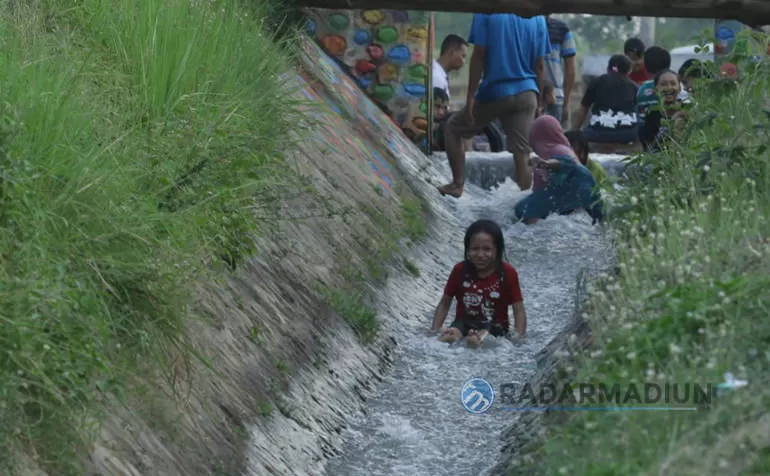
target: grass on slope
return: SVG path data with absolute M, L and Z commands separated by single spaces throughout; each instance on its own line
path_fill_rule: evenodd
M 287 69 L 286 53 L 263 29 L 260 8 L 233 0 L 43 0 L 39 2 L 4 2 L 0 14 L 0 333 L 0 473 L 8 474 L 10 446 L 24 445 L 52 475 L 84 474 L 74 455 L 83 447 L 87 417 L 106 391 L 119 393 L 126 376 L 147 366 L 160 365 L 166 349 L 185 346 L 181 323 L 190 284 L 223 258 L 233 265 L 253 250 L 252 237 L 269 218 L 254 220 L 254 213 L 267 214 L 288 177 L 281 167 L 281 154 L 296 110 L 280 74 Z
M 628 382 L 721 383 L 726 371 L 750 382 L 748 386 L 713 401 L 710 409 L 693 412 L 571 412 L 565 426 L 549 426 L 547 440 L 537 458 L 534 473 L 592 475 L 665 474 L 680 476 L 710 474 L 768 474 L 770 468 L 770 388 L 767 377 L 770 366 L 770 291 L 770 118 L 767 92 L 770 88 L 770 62 L 752 64 L 737 56 L 730 59 L 742 69 L 741 82 L 720 81 L 700 85 L 694 96 L 697 104 L 690 117 L 693 130 L 660 155 L 642 158 L 642 165 L 655 167 L 648 181 L 630 186 L 620 200 L 633 210 L 614 222 L 620 273 L 592 290 L 588 315 L 595 333 L 595 345 L 575 363 L 573 381 L 624 385 Z

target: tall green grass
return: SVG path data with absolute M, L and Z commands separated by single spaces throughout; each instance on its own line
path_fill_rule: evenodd
M 9 474 L 11 448 L 20 445 L 37 454 L 42 465 L 55 475 L 84 474 L 76 456 L 88 439 L 88 425 L 105 393 L 120 393 L 132 374 L 163 363 L 165 353 L 185 348 L 183 321 L 189 310 L 191 285 L 223 258 L 233 266 L 253 251 L 253 237 L 268 221 L 276 200 L 291 180 L 281 158 L 298 111 L 282 74 L 288 71 L 291 36 L 278 42 L 263 29 L 264 16 L 252 1 L 247 8 L 234 0 L 43 0 L 39 2 L 3 3 L 0 17 L 0 281 L 0 473 Z
M 512 473 L 532 472 L 543 474 L 623 475 L 632 474 L 767 474 L 770 469 L 768 423 L 770 345 L 770 220 L 770 101 L 770 62 L 752 63 L 739 53 L 730 59 L 743 70 L 739 83 L 724 80 L 700 83 L 695 92 L 696 105 L 689 118 L 690 131 L 679 131 L 674 143 L 661 154 L 640 156 L 639 165 L 652 168 L 648 179 L 631 184 L 618 199 L 629 211 L 610 224 L 617 237 L 619 276 L 608 276 L 592 289 L 586 314 L 593 327 L 595 345 L 574 363 L 575 381 L 607 384 L 637 382 L 721 384 L 727 371 L 751 384 L 714 400 L 710 408 L 695 412 L 576 412 L 569 415 L 568 424 L 548 426 L 547 443 L 542 447 L 534 467 L 523 466 Z

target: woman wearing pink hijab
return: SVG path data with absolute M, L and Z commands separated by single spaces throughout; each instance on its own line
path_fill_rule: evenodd
M 515 206 L 516 217 L 528 224 L 532 224 L 552 213 L 563 213 L 582 208 L 593 218 L 593 224 L 603 219 L 603 205 L 595 180 L 589 170 L 579 162 L 557 119 L 551 116 L 543 115 L 534 120 L 529 133 L 529 141 L 537 157 L 532 160 L 533 170 L 533 184 L 532 193 L 520 201 Z

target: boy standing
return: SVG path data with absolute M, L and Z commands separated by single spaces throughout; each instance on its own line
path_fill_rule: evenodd
M 645 67 L 644 61 L 645 45 L 641 39 L 637 38 L 631 38 L 624 43 L 624 54 L 631 60 L 632 64 L 631 70 L 629 77 L 637 86 L 641 86 L 646 81 L 652 78 Z
M 649 79 L 639 87 L 637 95 L 637 111 L 638 129 L 640 133 L 640 141 L 646 151 L 649 145 L 643 141 L 641 137 L 641 132 L 643 129 L 646 115 L 649 109 L 657 105 L 659 101 L 653 79 Z M 653 46 L 646 50 L 643 57 L 645 69 L 654 77 L 658 72 L 669 69 L 671 65 L 671 57 L 669 51 L 657 46 Z

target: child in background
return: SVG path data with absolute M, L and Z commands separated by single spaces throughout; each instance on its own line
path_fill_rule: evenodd
M 434 109 L 433 115 L 434 125 L 435 127 L 439 123 L 447 116 L 449 107 L 449 98 L 447 94 L 443 89 L 439 88 L 433 88 L 433 111 Z
M 641 86 L 646 81 L 651 79 L 651 75 L 646 71 L 644 63 L 644 53 L 646 48 L 644 42 L 638 38 L 631 38 L 626 41 L 624 45 L 624 53 L 631 61 L 632 65 L 629 75 L 629 79 L 634 82 L 637 86 Z
M 580 163 L 588 169 L 596 182 L 602 189 L 610 191 L 613 190 L 612 183 L 604 168 L 599 164 L 589 158 L 590 149 L 589 144 L 585 137 L 580 130 L 565 131 L 565 135 Z
M 464 237 L 464 260 L 456 264 L 451 272 L 442 297 L 435 311 L 431 330 L 437 332 L 441 329 L 450 309 L 453 299 L 457 301 L 455 319 L 439 338 L 443 342 L 454 343 L 466 336 L 468 347 L 478 347 L 489 333 L 497 337 L 509 335 L 508 307 L 512 305 L 516 330 L 519 336 L 524 337 L 526 330 L 526 315 L 517 272 L 514 267 L 504 260 L 505 245 L 501 228 L 492 220 L 478 220 L 469 226 Z
M 679 76 L 684 90 L 687 94 L 686 99 L 690 99 L 694 93 L 694 87 L 699 80 L 712 78 L 710 73 L 703 63 L 696 59 L 690 58 L 681 65 L 678 71 Z
M 645 123 L 648 111 L 655 107 L 658 103 L 659 99 L 656 93 L 656 87 L 654 79 L 649 79 L 639 86 L 636 103 L 638 118 L 639 139 L 645 151 L 650 147 L 651 143 L 645 140 L 652 140 L 644 134 Z M 645 69 L 654 77 L 662 71 L 671 69 L 671 54 L 665 49 L 658 46 L 654 46 L 647 49 L 644 54 L 644 61 Z

